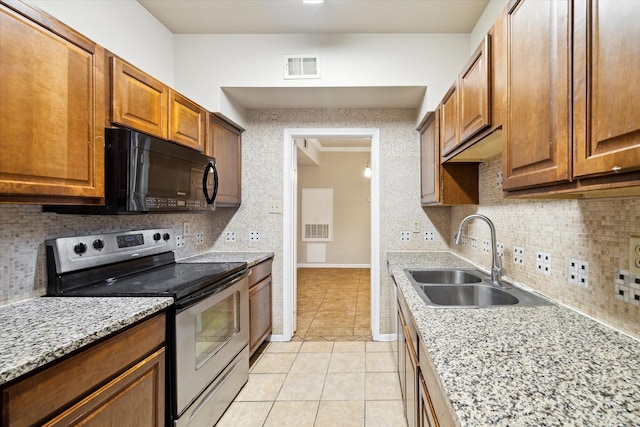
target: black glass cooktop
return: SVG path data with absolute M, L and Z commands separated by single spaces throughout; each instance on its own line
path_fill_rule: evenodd
M 122 276 L 104 277 L 99 280 L 65 289 L 57 296 L 170 296 L 177 300 L 206 288 L 220 284 L 221 286 L 231 278 L 246 269 L 247 264 L 242 262 L 224 262 L 222 263 L 174 263 L 140 272 Z

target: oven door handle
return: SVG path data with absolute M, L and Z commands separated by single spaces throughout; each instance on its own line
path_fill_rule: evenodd
M 231 287 L 248 275 L 248 268 L 226 279 L 221 283 L 226 286 L 220 286 L 208 287 L 201 291 L 188 296 L 175 302 L 176 312 L 179 312 L 214 294 L 227 289 Z
M 209 205 L 213 204 L 216 198 L 218 191 L 219 180 L 215 160 L 211 160 L 207 165 L 204 172 L 203 177 L 203 192 L 206 200 Z M 210 197 L 208 192 L 207 183 L 209 172 L 211 170 L 213 171 L 214 183 L 213 195 Z

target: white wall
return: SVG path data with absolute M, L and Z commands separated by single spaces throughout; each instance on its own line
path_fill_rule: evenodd
M 508 3 L 509 0 L 491 0 L 487 6 L 470 34 L 470 53 L 474 52 L 482 40 Z
M 371 180 L 363 175 L 364 167 L 370 163 L 371 154 L 367 152 L 323 152 L 321 156 L 322 160 L 320 166 L 299 166 L 297 179 L 298 191 L 298 264 L 307 264 L 307 242 L 302 240 L 303 229 L 301 214 L 302 200 L 301 196 L 302 188 L 333 188 L 333 241 L 326 243 L 326 261 L 317 265 L 322 268 L 323 264 L 334 266 L 365 266 L 371 264 L 371 215 L 370 192 Z
M 97 43 L 168 85 L 174 87 L 174 63 L 173 34 L 135 0 L 37 0 L 32 3 Z
M 469 34 L 276 34 L 236 35 L 175 35 L 175 83 L 179 90 L 209 110 L 221 112 L 239 123 L 244 123 L 243 118 L 236 115 L 242 110 L 227 111 L 228 103 L 221 95 L 220 87 L 228 86 L 248 87 L 339 86 L 387 86 L 424 85 L 428 87 L 425 101 L 422 107 L 423 113 L 435 107 L 469 57 Z M 321 78 L 305 80 L 284 80 L 283 75 L 283 58 L 284 54 L 320 54 Z

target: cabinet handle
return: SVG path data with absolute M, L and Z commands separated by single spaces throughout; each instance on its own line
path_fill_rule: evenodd
M 612 169 L 613 172 L 618 173 L 622 168 L 619 166 L 614 166 Z

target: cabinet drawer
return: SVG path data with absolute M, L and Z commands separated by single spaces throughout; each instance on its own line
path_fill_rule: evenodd
M 111 380 L 149 354 L 162 347 L 165 341 L 165 333 L 166 315 L 162 314 L 135 326 L 54 365 L 11 386 L 2 391 L 2 425 L 25 426 L 40 423 L 49 416 L 74 403 L 103 384 Z
M 262 262 L 252 267 L 251 268 L 251 273 L 249 277 L 249 286 L 250 288 L 268 276 L 272 273 L 272 258 Z

